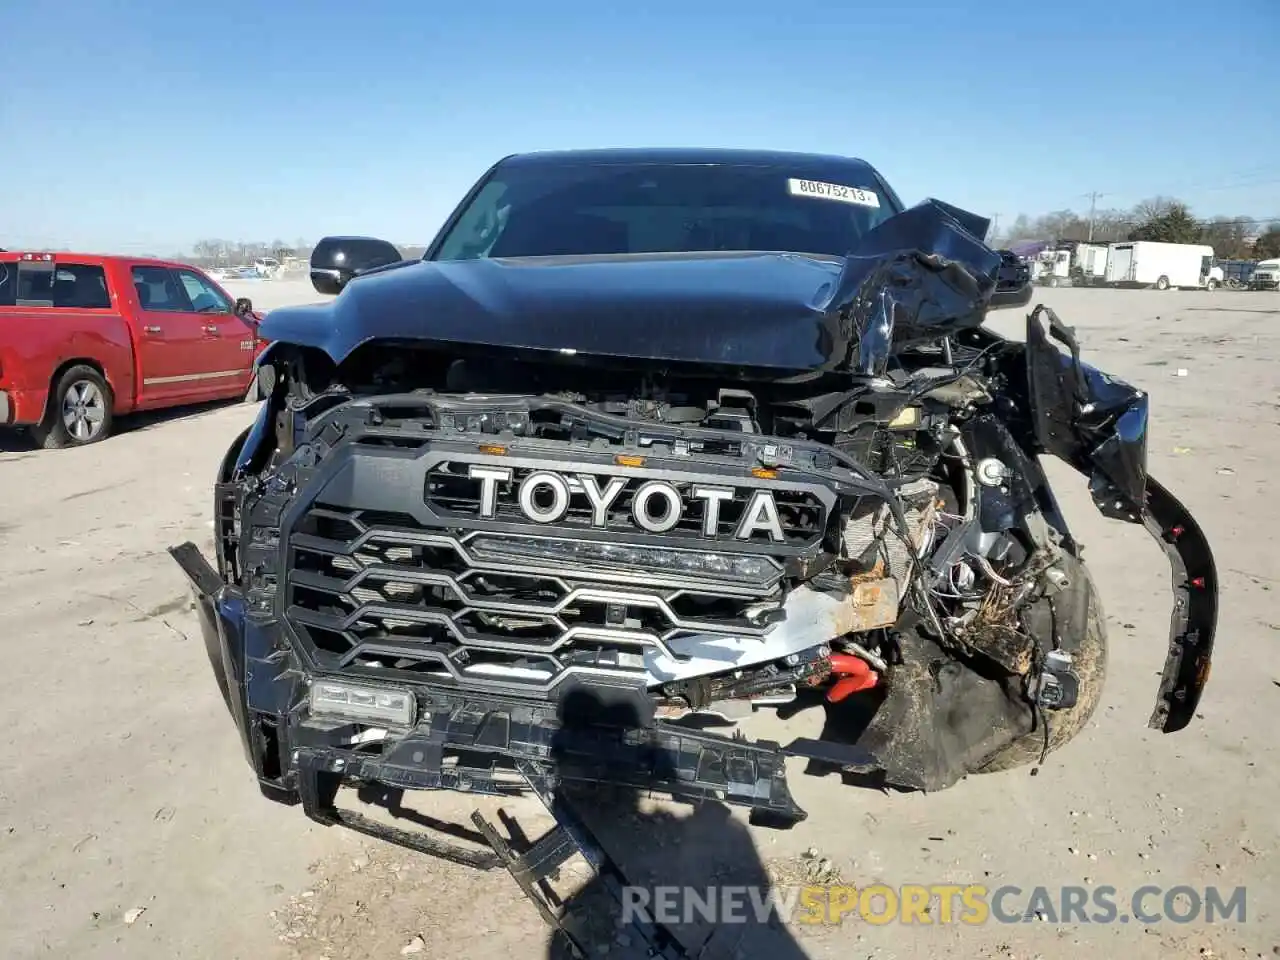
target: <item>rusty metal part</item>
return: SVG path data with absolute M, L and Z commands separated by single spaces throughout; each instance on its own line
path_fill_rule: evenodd
M 849 580 L 852 587 L 860 583 L 880 580 L 885 577 L 885 563 L 883 558 L 879 558 L 869 570 L 851 575 Z
M 900 603 L 898 582 L 891 577 L 872 580 L 851 581 L 849 594 L 834 611 L 834 623 L 837 636 L 849 633 L 859 633 L 893 625 L 898 619 Z

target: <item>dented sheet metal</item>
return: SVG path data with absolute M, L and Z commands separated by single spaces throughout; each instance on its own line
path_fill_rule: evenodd
M 898 582 L 890 578 L 852 582 L 850 595 L 837 608 L 833 619 L 832 636 L 840 636 L 850 633 L 863 633 L 870 630 L 892 626 L 897 622 L 900 610 Z
M 879 223 L 845 258 L 789 253 L 733 251 L 634 256 L 547 257 L 518 260 L 415 261 L 358 280 L 328 303 L 272 311 L 262 323 L 262 338 L 319 348 L 339 363 L 362 344 L 375 339 L 476 346 L 509 354 L 530 350 L 580 358 L 592 356 L 741 368 L 787 376 L 846 368 L 862 373 L 881 372 L 894 349 L 981 323 L 1001 275 L 1002 257 L 982 242 L 987 220 L 931 199 Z M 582 265 L 591 265 L 591 284 L 582 284 Z

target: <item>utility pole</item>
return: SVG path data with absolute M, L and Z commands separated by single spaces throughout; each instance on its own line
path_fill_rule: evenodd
M 1090 206 L 1089 219 L 1088 242 L 1092 242 L 1093 238 L 1095 220 L 1096 204 L 1096 199 L 1105 195 L 1094 191 L 1088 195 L 1091 202 Z
M 989 235 L 990 239 L 993 241 L 999 240 L 999 223 L 1000 215 L 998 212 L 993 215 Z

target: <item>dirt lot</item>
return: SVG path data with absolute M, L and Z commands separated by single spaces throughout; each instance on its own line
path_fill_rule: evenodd
M 10 732 L 0 764 L 0 924 L 8 957 L 253 958 L 400 957 L 403 949 L 444 960 L 543 954 L 547 932 L 506 874 L 478 874 L 312 825 L 300 813 L 260 799 L 206 665 L 184 580 L 163 548 L 187 538 L 210 547 L 210 478 L 225 446 L 255 413 L 252 406 L 234 404 L 123 424 L 127 432 L 83 451 L 35 452 L 8 437 L 0 442 L 0 638 L 6 664 L 0 684 L 0 717 Z M 1275 735 L 1280 696 L 1280 582 L 1267 481 L 1280 470 L 1280 295 L 1051 290 L 1042 297 L 1078 328 L 1088 360 L 1151 391 L 1153 402 L 1152 471 L 1191 507 L 1215 545 L 1223 584 L 1219 652 L 1199 723 L 1174 737 L 1146 730 L 1168 630 L 1169 574 L 1163 556 L 1142 530 L 1099 518 L 1078 476 L 1054 463 L 1051 473 L 1104 593 L 1111 639 L 1110 680 L 1091 726 L 1032 778 L 1026 770 L 976 777 L 934 796 L 874 793 L 791 770 L 792 789 L 811 817 L 789 833 L 753 830 L 713 809 L 665 808 L 627 821 L 636 870 L 661 863 L 663 883 L 750 882 L 762 867 L 783 879 L 819 870 L 857 884 L 971 883 L 1022 887 L 1111 884 L 1122 907 L 1141 885 L 1247 887 L 1247 923 L 1055 924 L 1050 916 L 1020 924 L 879 926 L 851 920 L 841 926 L 798 930 L 790 952 L 752 938 L 739 955 L 863 958 L 1269 957 L 1280 952 L 1279 753 Z M 260 283 L 245 291 L 262 307 L 315 299 L 302 285 Z M 421 808 L 459 822 L 473 803 L 451 794 Z M 533 831 L 536 810 L 519 801 L 507 807 Z M 816 728 L 816 718 L 801 714 L 780 739 Z M 627 949 L 610 935 L 598 956 Z M 1016 335 L 1016 316 L 997 325 Z

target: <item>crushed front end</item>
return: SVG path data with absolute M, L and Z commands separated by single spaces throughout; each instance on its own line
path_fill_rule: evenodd
M 373 781 L 404 788 L 446 788 L 500 794 L 521 784 L 521 763 L 551 764 L 559 780 L 626 784 L 694 799 L 716 796 L 789 819 L 802 816 L 786 790 L 779 748 L 674 726 L 663 719 L 728 697 L 773 696 L 825 678 L 831 669 L 829 641 L 847 631 L 892 625 L 906 574 L 786 588 L 784 581 L 819 576 L 813 565 L 842 505 L 883 503 L 884 484 L 860 480 L 819 445 L 786 445 L 736 432 L 671 430 L 540 398 L 482 399 L 393 394 L 342 403 L 317 416 L 315 406 L 275 412 L 298 423 L 298 445 L 271 451 L 272 468 L 255 473 L 272 411 L 230 451 L 219 486 L 216 569 L 189 543 L 173 551 L 198 591 L 209 651 L 257 774 L 268 792 L 321 808 L 326 800 L 315 781 Z
M 1027 745 L 1057 747 L 1084 725 L 1100 692 L 1105 655 L 1097 595 L 1033 452 L 1051 451 L 1089 474 L 1097 503 L 1109 515 L 1148 526 L 1174 562 L 1176 603 L 1171 647 L 1153 725 L 1171 731 L 1187 724 L 1206 678 L 1216 615 L 1216 578 L 1204 536 L 1178 503 L 1145 474 L 1145 397 L 1049 345 L 1034 314 L 1027 347 L 982 332 L 956 338 L 950 361 L 968 374 L 922 374 L 858 398 L 769 398 L 723 390 L 696 411 L 646 399 L 622 405 L 547 396 L 328 391 L 289 397 L 294 364 L 281 364 L 274 396 L 228 453 L 217 486 L 214 564 L 189 543 L 172 550 L 195 587 L 210 660 L 264 792 L 321 820 L 374 828 L 333 805 L 340 784 L 504 794 L 539 784 L 604 783 L 743 805 L 774 824 L 803 818 L 785 780 L 785 756 L 803 756 L 900 786 L 937 790 L 968 774 L 1028 760 Z M 734 721 L 757 709 L 804 704 L 809 699 L 838 714 L 845 702 L 873 708 L 869 724 L 783 745 L 711 732 L 690 720 Z M 998 415 L 1015 394 L 1025 415 Z M 800 438 L 796 423 L 835 442 Z

